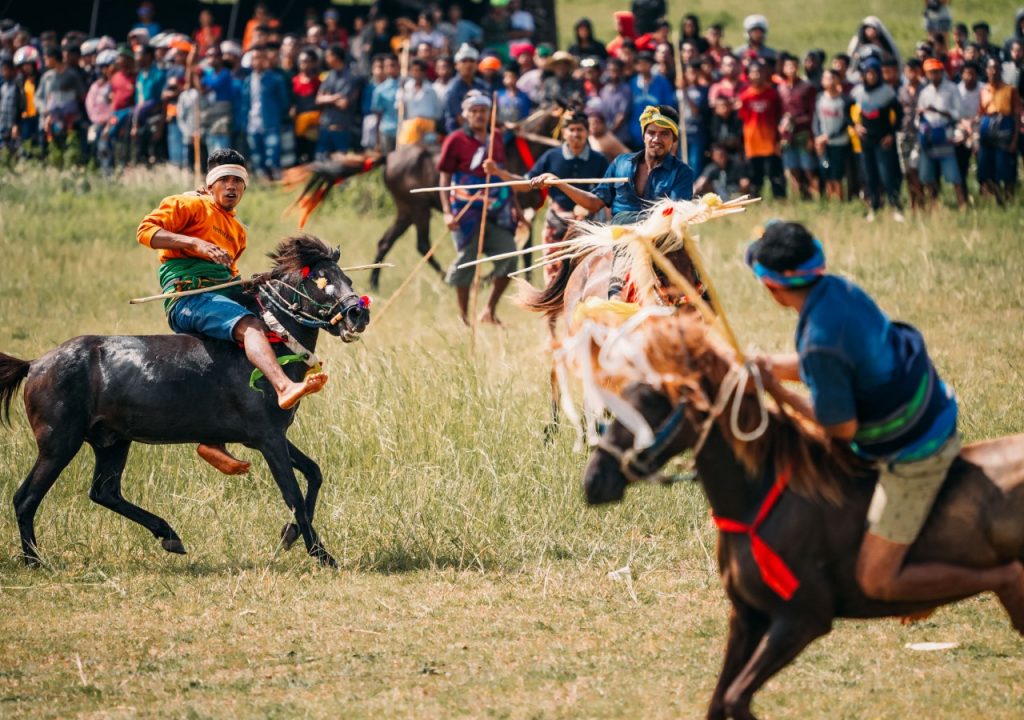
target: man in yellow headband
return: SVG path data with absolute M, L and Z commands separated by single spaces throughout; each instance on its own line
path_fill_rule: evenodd
M 249 181 L 242 155 L 234 150 L 225 149 L 212 152 L 208 160 L 205 192 L 186 193 L 165 198 L 159 207 L 144 218 L 137 230 L 137 239 L 142 245 L 159 250 L 159 278 L 164 293 L 220 284 L 238 278 L 237 260 L 246 248 L 246 231 L 234 214 Z M 235 287 L 169 300 L 165 304 L 169 325 L 175 332 L 201 334 L 212 338 L 241 344 L 252 364 L 263 372 L 277 393 L 278 403 L 283 409 L 291 408 L 305 395 L 319 391 L 328 380 L 324 373 L 310 375 L 301 382 L 293 382 L 285 374 L 266 336 L 263 322 L 236 299 L 240 288 Z M 223 445 L 199 445 L 199 455 L 226 474 L 240 474 L 248 471 L 250 464 L 233 457 Z
M 559 186 L 569 198 L 592 214 L 607 206 L 612 212 L 612 224 L 624 225 L 641 221 L 649 205 L 661 199 L 684 200 L 692 199 L 695 176 L 691 168 L 677 157 L 673 151 L 679 135 L 679 117 L 674 108 L 664 105 L 646 107 L 639 120 L 643 131 L 644 151 L 622 154 L 609 165 L 604 178 L 629 177 L 628 183 L 604 183 L 596 186 L 592 192 L 569 185 Z M 616 297 L 621 293 L 626 269 L 623 263 L 613 261 L 612 277 L 609 290 L 609 298 Z M 530 183 L 535 187 L 545 186 L 560 179 L 550 172 L 535 177 Z

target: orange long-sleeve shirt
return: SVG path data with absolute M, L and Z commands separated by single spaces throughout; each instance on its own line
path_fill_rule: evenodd
M 160 229 L 209 241 L 230 254 L 232 258 L 231 272 L 234 277 L 238 275 L 237 260 L 246 248 L 246 230 L 236 217 L 234 211 L 225 210 L 208 195 L 175 195 L 164 198 L 159 207 L 146 216 L 137 229 L 137 239 L 143 246 L 152 247 L 152 238 Z M 158 249 L 161 264 L 170 259 L 196 257 L 185 251 L 174 249 Z

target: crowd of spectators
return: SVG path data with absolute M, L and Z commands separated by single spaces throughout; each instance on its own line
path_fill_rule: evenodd
M 615 38 L 596 38 L 588 18 L 574 22 L 572 44 L 564 52 L 534 41 L 534 19 L 516 0 L 493 1 L 479 24 L 464 18 L 459 5 L 427 7 L 418 17 L 392 20 L 374 9 L 345 27 L 336 10 L 307 13 L 305 28 L 286 28 L 259 3 L 239 42 L 227 37 L 204 9 L 192 34 L 162 30 L 152 2 L 139 5 L 138 22 L 122 43 L 109 36 L 88 38 L 81 32 L 33 34 L 14 20 L 0 20 L 0 151 L 9 156 L 37 157 L 73 146 L 82 162 L 93 162 L 108 173 L 127 163 L 168 163 L 187 168 L 198 154 L 229 146 L 245 151 L 257 173 L 274 179 L 283 167 L 340 152 L 389 151 L 406 142 L 437 142 L 461 124 L 461 100 L 471 88 L 496 93 L 498 119 L 511 127 L 539 106 L 555 103 L 583 108 L 590 122 L 591 143 L 609 155 L 643 145 L 638 118 L 648 104 L 679 108 L 685 130 L 685 159 L 695 171 L 698 192 L 762 194 L 767 183 L 773 196 L 843 200 L 863 196 L 871 219 L 887 202 L 897 220 L 902 219 L 904 188 L 913 206 L 925 206 L 945 181 L 963 207 L 971 168 L 982 191 L 1002 203 L 1013 194 L 1017 181 L 1024 58 L 1024 10 L 1015 17 L 1014 34 L 1001 45 L 993 44 L 987 22 L 954 23 L 947 0 L 924 0 L 926 36 L 909 55 L 902 54 L 880 18 L 865 17 L 845 51 L 829 56 L 819 48 L 796 54 L 771 47 L 768 20 L 759 14 L 743 19 L 743 45 L 726 47 L 721 25 L 703 28 L 697 15 L 685 15 L 674 34 L 663 0 L 634 0 L 631 11 L 615 12 Z

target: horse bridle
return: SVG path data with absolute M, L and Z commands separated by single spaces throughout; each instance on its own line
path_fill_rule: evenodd
M 311 297 L 305 288 L 306 277 L 295 286 L 279 278 L 270 278 L 259 285 L 258 296 L 296 322 L 306 327 L 325 329 L 338 324 L 349 311 L 359 306 L 361 299 L 353 292 L 331 304 L 322 303 Z M 303 298 L 317 310 L 315 315 L 304 310 L 298 298 Z M 357 339 L 357 335 L 343 328 L 343 333 L 350 335 Z M 291 299 L 285 298 L 285 293 L 291 293 Z
M 715 400 L 703 422 L 697 440 L 692 448 L 694 464 L 704 446 L 715 421 L 722 416 L 730 400 L 734 400 L 731 418 L 731 430 L 737 439 L 748 442 L 759 438 L 767 428 L 768 420 L 767 411 L 762 400 L 763 386 L 759 368 L 750 362 L 739 365 L 734 365 L 720 385 Z M 672 480 L 659 471 L 669 458 L 655 467 L 651 465 L 677 437 L 682 428 L 687 401 L 684 396 L 675 407 L 669 416 L 659 427 L 650 446 L 639 450 L 632 448 L 624 451 L 608 442 L 603 434 L 596 446 L 619 461 L 621 471 L 630 483 L 642 482 L 658 484 L 671 484 Z M 739 406 L 750 376 L 754 378 L 762 413 L 761 420 L 757 428 L 749 433 L 739 429 Z M 638 457 L 646 453 L 651 459 L 645 465 L 637 466 Z

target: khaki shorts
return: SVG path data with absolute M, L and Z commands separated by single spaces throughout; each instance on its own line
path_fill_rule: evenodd
M 910 544 L 915 540 L 923 527 L 949 469 L 961 450 L 960 434 L 956 432 L 934 454 L 920 460 L 902 463 L 880 463 L 879 468 L 879 478 L 868 512 L 869 531 L 893 543 Z
M 475 267 L 459 269 L 458 265 L 476 260 L 479 237 L 475 231 L 466 241 L 464 249 L 460 251 L 447 271 L 445 279 L 448 284 L 458 287 L 468 287 L 472 284 L 475 273 Z M 484 255 L 488 256 L 508 253 L 517 249 L 513 232 L 490 220 L 486 227 L 483 247 Z M 506 277 L 516 269 L 517 259 L 513 257 L 495 261 L 493 273 L 495 277 Z M 460 240 L 460 236 L 455 238 L 458 246 Z M 462 233 L 461 228 L 453 233 Z

